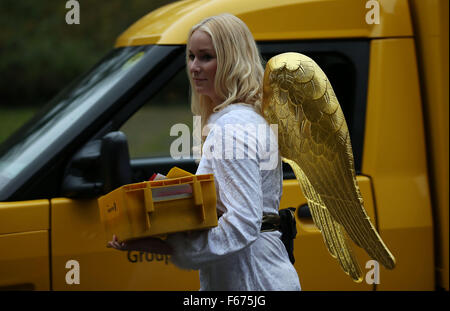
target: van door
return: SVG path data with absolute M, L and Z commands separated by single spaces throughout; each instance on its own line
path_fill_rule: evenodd
M 49 200 L 29 200 L 31 201 L 7 202 L 0 202 L 0 290 L 50 290 L 49 242 Z
M 106 248 L 106 242 L 112 238 L 106 236 L 101 223 L 96 199 L 80 200 L 73 200 L 66 198 L 57 198 L 51 200 L 53 225 L 51 235 L 52 241 L 52 278 L 54 290 L 199 290 L 198 272 L 180 270 L 169 262 L 169 256 L 151 253 L 133 251 L 129 252 L 124 252 Z
M 106 243 L 113 238 L 105 235 L 100 219 L 97 198 L 85 199 L 53 198 L 51 202 L 52 234 L 52 276 L 54 290 L 196 290 L 200 288 L 198 272 L 179 269 L 169 262 L 170 256 L 136 251 L 124 252 L 106 248 Z M 146 181 L 155 173 L 166 174 L 171 167 L 177 166 L 188 171 L 195 173 L 197 165 L 193 160 L 185 159 L 175 160 L 170 157 L 170 146 L 172 139 L 169 132 L 173 125 L 182 123 L 192 126 L 192 116 L 188 102 L 188 91 L 184 72 L 179 70 L 177 75 L 157 94 L 146 101 L 139 111 L 126 121 L 119 129 L 127 135 L 131 160 L 132 182 Z M 79 274 L 79 283 L 74 282 L 76 270 Z

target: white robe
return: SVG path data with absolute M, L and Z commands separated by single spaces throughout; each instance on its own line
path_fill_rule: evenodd
M 287 252 L 280 238 L 280 231 L 260 232 L 263 213 L 277 213 L 282 192 L 282 167 L 275 136 L 264 119 L 252 107 L 242 104 L 233 104 L 211 115 L 209 123 L 215 125 L 209 133 L 203 146 L 202 155 L 196 174 L 214 174 L 217 199 L 217 210 L 223 213 L 218 222 L 218 226 L 206 231 L 200 231 L 189 234 L 179 233 L 170 235 L 166 241 L 175 249 L 170 261 L 181 269 L 199 269 L 201 290 L 301 290 L 297 272 L 289 260 Z M 248 128 L 260 129 L 256 132 L 249 130 L 246 136 L 240 135 L 245 131 L 238 131 L 226 136 L 226 129 L 235 128 L 236 123 Z M 233 144 L 231 149 L 224 147 L 230 140 Z M 269 137 L 274 144 L 269 151 Z M 236 152 L 231 155 L 230 150 Z

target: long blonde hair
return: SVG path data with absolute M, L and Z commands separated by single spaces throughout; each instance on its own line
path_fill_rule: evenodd
M 206 96 L 197 93 L 194 88 L 192 78 L 187 67 L 187 73 L 190 81 L 191 97 L 191 109 L 193 114 L 201 116 L 202 129 L 212 113 L 220 110 L 233 103 L 244 103 L 255 107 L 258 112 L 261 112 L 262 90 L 262 83 L 264 71 L 261 61 L 261 57 L 252 34 L 244 22 L 232 14 L 226 13 L 219 15 L 207 18 L 191 28 L 188 35 L 188 43 L 186 47 L 186 63 L 188 63 L 189 47 L 189 42 L 192 35 L 195 31 L 200 30 L 210 35 L 216 53 L 217 61 L 217 67 L 214 84 L 216 94 L 224 101 L 219 105 L 213 107 L 212 101 Z

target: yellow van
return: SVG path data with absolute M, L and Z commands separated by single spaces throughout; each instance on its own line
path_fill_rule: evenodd
M 398 260 L 395 270 L 377 269 L 361 249 L 352 245 L 367 277 L 360 283 L 354 283 L 327 252 L 320 233 L 312 221 L 306 202 L 290 168 L 284 167 L 283 195 L 280 208 L 295 207 L 298 233 L 295 243 L 295 264 L 303 290 L 422 290 L 449 289 L 448 271 L 448 1 L 394 0 L 290 0 L 250 0 L 185 0 L 162 7 L 143 17 L 117 38 L 115 47 L 88 72 L 70 84 L 30 121 L 0 146 L 0 289 L 71 290 L 197 290 L 199 286 L 198 272 L 181 270 L 172 265 L 169 256 L 142 252 L 119 252 L 105 247 L 106 238 L 100 220 L 97 197 L 123 184 L 146 180 L 154 173 L 166 173 L 173 165 L 194 173 L 197 165 L 193 158 L 170 158 L 171 128 L 176 123 L 192 125 L 184 57 L 187 31 L 203 18 L 225 12 L 238 16 L 250 27 L 265 61 L 274 55 L 288 51 L 300 52 L 313 58 L 329 77 L 342 107 L 350 130 L 358 179 L 368 214 Z M 368 277 L 377 272 L 378 282 Z M 126 135 L 114 135 L 119 131 Z

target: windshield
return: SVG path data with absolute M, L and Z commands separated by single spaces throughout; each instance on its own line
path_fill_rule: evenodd
M 44 156 L 52 145 L 63 143 L 64 135 L 69 129 L 74 127 L 81 118 L 95 117 L 99 110 L 99 104 L 103 105 L 110 90 L 117 86 L 119 82 L 125 79 L 129 81 L 137 79 L 140 74 L 135 65 L 143 60 L 151 50 L 153 46 L 140 46 L 114 49 L 90 71 L 73 82 L 52 100 L 26 124 L 0 146 L 0 200 L 4 199 L 2 194 L 5 190 L 6 185 L 32 165 L 38 159 Z

